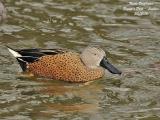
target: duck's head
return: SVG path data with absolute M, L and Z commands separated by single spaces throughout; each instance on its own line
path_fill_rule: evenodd
M 92 68 L 102 67 L 106 69 L 110 72 L 114 74 L 121 74 L 121 71 L 120 71 L 109 62 L 104 51 L 100 48 L 94 47 L 87 47 L 81 54 L 81 56 L 80 56 L 83 62 L 87 67 Z

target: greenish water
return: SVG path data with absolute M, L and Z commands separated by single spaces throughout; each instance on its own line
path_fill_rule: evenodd
M 4 3 L 7 8 L 8 14 L 8 18 L 4 23 L 0 25 L 0 119 L 15 120 L 29 120 L 34 119 L 43 120 L 47 119 L 52 120 L 128 120 L 160 120 L 160 34 L 160 11 L 152 11 L 148 16 L 136 16 L 133 11 L 124 11 L 123 7 L 128 6 L 129 1 L 121 0 L 41 0 L 37 1 L 29 0 L 5 0 Z M 20 69 L 17 62 L 9 53 L 4 45 L 8 45 L 14 48 L 32 48 L 36 47 L 41 48 L 64 48 L 73 49 L 77 51 L 82 51 L 87 45 L 99 45 L 105 50 L 110 61 L 124 72 L 122 76 L 119 76 L 108 74 L 100 80 L 91 83 L 87 85 L 81 84 L 72 84 L 64 82 L 52 81 L 42 78 L 33 78 L 25 76 L 20 73 Z M 157 0 L 153 0 L 154 4 L 153 7 L 160 7 L 160 2 Z

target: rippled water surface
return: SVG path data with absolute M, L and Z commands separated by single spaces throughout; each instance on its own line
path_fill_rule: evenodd
M 7 20 L 0 25 L 0 119 L 21 120 L 29 120 L 34 119 L 43 120 L 47 119 L 60 120 L 128 120 L 160 120 L 160 11 L 154 11 L 146 16 L 138 16 L 134 15 L 133 11 L 125 11 L 121 8 L 128 5 L 129 0 L 45 0 L 5 0 L 4 3 L 7 9 Z M 32 48 L 36 47 L 41 48 L 63 48 L 72 49 L 78 51 L 82 51 L 87 45 L 96 45 L 100 46 L 105 50 L 109 60 L 124 72 L 122 76 L 111 75 L 107 71 L 107 75 L 101 79 L 88 84 L 74 84 L 56 81 L 52 81 L 42 78 L 35 78 L 23 75 L 15 59 L 10 55 L 5 46 L 6 44 L 14 48 Z M 158 0 L 153 0 L 155 7 L 159 7 L 160 3 Z

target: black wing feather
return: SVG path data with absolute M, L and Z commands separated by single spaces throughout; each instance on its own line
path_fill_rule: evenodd
M 66 52 L 61 49 L 23 49 L 21 50 L 16 50 L 17 52 L 23 56 L 30 56 L 37 57 L 41 57 L 45 55 L 55 55 L 61 53 L 62 53 Z

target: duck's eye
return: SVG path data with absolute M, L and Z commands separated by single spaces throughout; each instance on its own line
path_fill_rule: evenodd
M 97 55 L 95 52 L 94 55 Z

